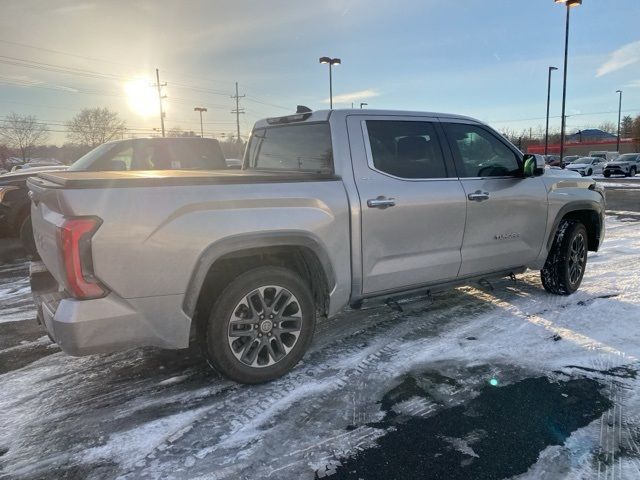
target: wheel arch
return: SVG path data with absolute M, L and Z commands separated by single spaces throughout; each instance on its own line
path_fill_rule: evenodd
M 573 219 L 578 220 L 584 225 L 587 230 L 588 238 L 588 249 L 591 251 L 597 251 L 601 242 L 604 218 L 602 206 L 598 202 L 585 201 L 583 202 L 577 202 L 566 205 L 560 209 L 556 216 L 547 241 L 547 252 L 551 249 L 559 224 L 564 219 Z
M 199 313 L 208 311 L 213 304 L 216 294 L 233 278 L 256 266 L 269 265 L 279 266 L 291 269 L 307 280 L 321 312 L 326 313 L 329 305 L 329 295 L 336 283 L 334 270 L 327 253 L 320 240 L 305 232 L 297 233 L 275 233 L 235 236 L 220 240 L 207 247 L 200 256 L 190 278 L 183 303 L 183 310 L 192 320 L 192 336 L 198 331 L 198 317 L 202 317 Z

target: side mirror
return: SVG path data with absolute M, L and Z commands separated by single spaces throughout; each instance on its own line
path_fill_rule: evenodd
M 525 154 L 523 158 L 523 176 L 528 177 L 538 176 L 543 175 L 546 163 L 545 159 L 543 155 L 535 154 Z

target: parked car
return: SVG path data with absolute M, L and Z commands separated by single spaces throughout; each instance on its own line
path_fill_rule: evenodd
M 36 162 L 29 162 L 22 164 L 16 165 L 11 168 L 11 172 L 17 172 L 21 170 L 36 168 L 47 167 L 51 166 L 56 167 L 65 165 L 56 161 L 38 161 Z
M 590 176 L 596 173 L 602 173 L 605 162 L 603 158 L 595 157 L 581 157 L 566 165 L 566 169 L 580 173 L 581 176 Z
M 545 158 L 545 163 L 551 167 L 562 167 L 563 163 L 561 162 L 560 157 L 559 155 L 546 155 Z
M 141 138 L 112 141 L 101 145 L 91 151 L 72 164 L 70 171 L 115 171 L 138 170 L 174 170 L 178 169 L 197 170 L 222 169 L 227 168 L 222 150 L 217 140 L 197 137 L 171 137 L 169 138 Z
M 241 159 L 231 158 L 227 158 L 225 161 L 228 168 L 233 169 L 241 169 L 242 167 L 242 161 Z
M 595 157 L 600 158 L 606 161 L 610 161 L 614 160 L 620 155 L 619 152 L 615 151 L 591 151 L 588 156 L 591 157 Z
M 543 160 L 522 153 L 493 129 L 476 120 L 458 115 L 359 109 L 306 112 L 257 122 L 245 153 L 244 170 L 163 173 L 109 172 L 84 173 L 72 171 L 41 174 L 29 179 L 35 235 L 42 262 L 32 264 L 32 288 L 42 324 L 67 354 L 82 355 L 147 345 L 178 349 L 200 342 L 210 364 L 231 379 L 246 383 L 264 382 L 284 374 L 295 366 L 311 343 L 317 315 L 333 316 L 348 305 L 359 309 L 365 301 L 436 291 L 456 285 L 538 268 L 544 288 L 553 294 L 568 295 L 578 290 L 587 264 L 587 250 L 597 251 L 604 237 L 604 195 L 594 180 L 561 170 L 545 169 Z
M 567 155 L 569 156 L 564 156 L 563 161 L 564 165 L 566 165 L 581 157 L 578 155 Z
M 112 141 L 95 148 L 72 164 L 68 169 L 74 171 L 172 170 L 177 169 L 196 170 L 223 169 L 227 168 L 218 140 L 195 137 L 181 137 L 179 138 L 143 138 Z M 30 202 L 27 196 L 26 179 L 44 169 L 58 169 L 67 167 L 38 167 L 25 165 L 23 169 L 18 171 L 15 177 L 8 179 L 6 174 L 1 178 L 6 179 L 8 190 L 6 198 L 0 196 L 0 230 L 5 230 L 5 235 L 19 237 L 27 253 L 34 255 L 36 251 L 31 231 Z
M 634 177 L 639 170 L 640 172 L 640 153 L 627 153 L 619 156 L 614 160 L 606 163 L 604 167 L 603 174 L 607 178 L 613 175 L 623 175 L 627 177 Z
M 20 239 L 27 252 L 31 253 L 35 253 L 35 245 L 32 232 L 30 212 L 30 202 L 26 185 L 26 179 L 41 172 L 65 169 L 68 167 L 59 165 L 57 166 L 46 166 L 34 167 L 16 171 L 0 175 L 0 236 L 5 237 L 16 237 Z

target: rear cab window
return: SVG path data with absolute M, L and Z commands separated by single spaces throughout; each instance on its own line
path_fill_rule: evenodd
M 293 125 L 276 126 L 254 129 L 247 148 L 244 161 L 245 168 L 259 170 L 272 170 L 312 172 L 328 174 L 333 172 L 333 158 L 330 126 L 328 122 L 319 122 Z
M 446 178 L 448 174 L 441 148 L 435 128 L 431 122 L 411 121 L 366 120 L 366 133 L 369 141 L 371 160 L 370 167 L 382 173 L 403 179 L 429 179 Z

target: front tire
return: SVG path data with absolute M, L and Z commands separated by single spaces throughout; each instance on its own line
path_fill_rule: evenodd
M 635 177 L 635 176 L 637 172 L 636 173 L 636 169 L 635 167 L 631 167 L 629 173 L 628 177 Z
M 604 177 L 609 178 L 611 175 L 609 172 L 604 172 Z
M 543 286 L 548 292 L 558 295 L 569 295 L 577 291 L 581 283 L 586 268 L 588 244 L 588 236 L 585 226 L 578 220 L 563 219 L 560 223 L 556 232 L 553 244 L 541 273 L 541 279 Z
M 588 169 L 587 176 L 592 176 L 592 172 L 593 173 L 591 169 L 589 171 Z
M 239 275 L 222 291 L 210 312 L 206 332 L 206 354 L 211 366 L 225 376 L 240 383 L 251 384 L 263 383 L 282 376 L 292 369 L 303 356 L 310 344 L 314 333 L 316 312 L 313 296 L 306 282 L 296 272 L 280 267 L 259 267 Z

